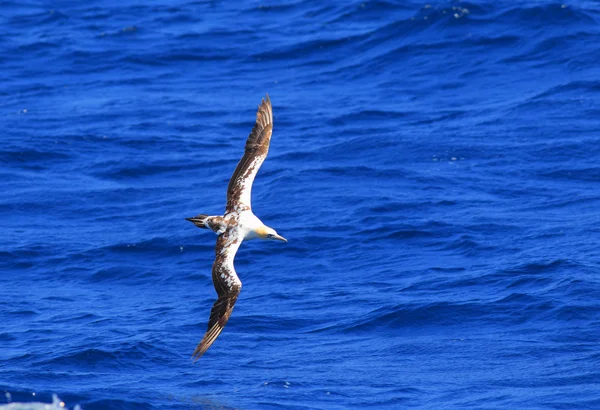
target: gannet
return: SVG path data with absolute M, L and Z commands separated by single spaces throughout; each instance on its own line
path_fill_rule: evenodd
M 237 166 L 229 182 L 224 216 L 210 216 L 202 214 L 187 219 L 200 228 L 209 229 L 218 234 L 215 251 L 215 258 L 212 268 L 212 278 L 218 297 L 211 310 L 207 331 L 193 353 L 194 362 L 200 358 L 213 343 L 222 331 L 230 316 L 241 289 L 242 284 L 234 268 L 234 257 L 243 240 L 257 239 L 287 241 L 273 229 L 267 226 L 252 212 L 251 203 L 252 184 L 259 169 L 267 156 L 273 127 L 273 119 L 271 102 L 267 94 L 258 107 L 256 122 L 246 142 L 244 154 Z

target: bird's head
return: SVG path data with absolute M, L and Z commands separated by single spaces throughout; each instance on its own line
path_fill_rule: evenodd
M 284 242 L 288 241 L 283 237 L 277 234 L 277 232 L 273 229 L 265 225 L 262 225 L 262 226 L 256 229 L 255 231 L 258 238 L 265 240 L 279 240 Z

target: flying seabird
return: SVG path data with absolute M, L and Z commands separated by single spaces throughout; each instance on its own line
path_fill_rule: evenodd
M 256 238 L 288 242 L 273 229 L 267 226 L 251 211 L 251 196 L 252 184 L 259 169 L 267 156 L 273 127 L 273 119 L 271 102 L 267 94 L 258 107 L 256 122 L 246 142 L 244 154 L 237 166 L 229 182 L 227 193 L 227 202 L 224 216 L 210 216 L 202 214 L 186 219 L 194 223 L 198 227 L 211 230 L 218 235 L 215 250 L 215 258 L 212 269 L 212 278 L 218 297 L 211 310 L 207 331 L 193 353 L 194 361 L 200 358 L 213 343 L 222 331 L 230 316 L 241 289 L 242 284 L 234 268 L 234 258 L 242 241 Z

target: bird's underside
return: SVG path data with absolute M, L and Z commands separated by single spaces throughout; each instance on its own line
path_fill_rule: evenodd
M 265 226 L 251 212 L 251 189 L 255 177 L 268 152 L 272 131 L 273 121 L 271 103 L 268 95 L 259 106 L 256 122 L 246 142 L 245 151 L 232 176 L 228 185 L 225 215 L 221 216 L 208 216 L 203 214 L 188 219 L 199 227 L 209 229 L 218 234 L 215 250 L 215 258 L 212 268 L 212 277 L 215 289 L 218 297 L 211 310 L 207 331 L 193 353 L 194 360 L 199 359 L 215 341 L 228 321 L 240 292 L 242 285 L 234 269 L 234 260 L 236 252 L 244 239 L 250 239 L 256 237 L 262 237 L 260 232 L 270 229 L 275 234 L 268 234 L 269 238 L 286 240 L 276 234 L 274 230 Z

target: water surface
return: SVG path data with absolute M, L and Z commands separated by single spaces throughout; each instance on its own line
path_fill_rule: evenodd
M 0 40 L 1 218 L 0 243 L 0 387 L 15 402 L 51 402 L 54 393 L 70 408 L 105 409 L 258 408 L 262 409 L 433 408 L 600 408 L 599 308 L 600 158 L 599 8 L 597 2 L 473 2 L 355 1 L 326 4 L 319 2 L 137 2 L 126 0 L 117 2 L 3 2 Z M 288 244 L 252 241 L 241 246 L 235 265 L 244 286 L 229 324 L 208 353 L 193 366 L 190 355 L 202 336 L 215 295 L 210 275 L 215 237 L 183 220 L 198 213 L 222 213 L 226 187 L 254 120 L 256 107 L 267 91 L 272 99 L 275 125 L 270 154 L 256 180 L 253 196 L 255 213 L 289 240 Z

